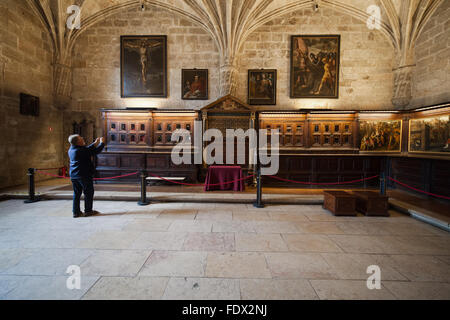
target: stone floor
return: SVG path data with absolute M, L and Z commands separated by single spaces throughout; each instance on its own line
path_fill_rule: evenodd
M 317 205 L 280 205 L 257 209 L 244 204 L 156 203 L 146 207 L 138 207 L 135 202 L 97 201 L 94 206 L 103 214 L 94 217 L 71 219 L 71 202 L 64 200 L 24 204 L 21 200 L 0 201 L 0 299 L 302 299 L 450 299 L 450 234 L 394 211 L 389 218 L 363 217 L 335 217 Z M 381 290 L 368 290 L 366 283 L 369 274 L 365 272 L 371 264 L 381 268 Z M 81 289 L 67 290 L 68 267 L 74 265 L 79 266 L 81 271 Z

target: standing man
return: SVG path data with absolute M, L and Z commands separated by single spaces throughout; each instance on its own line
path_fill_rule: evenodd
M 90 216 L 99 212 L 93 211 L 93 198 L 94 194 L 93 177 L 95 169 L 92 160 L 92 156 L 100 153 L 105 146 L 104 142 L 104 138 L 98 138 L 91 145 L 87 146 L 83 138 L 79 135 L 71 135 L 68 140 L 71 146 L 68 152 L 70 160 L 70 175 L 74 190 L 73 201 L 73 218 Z M 84 193 L 85 199 L 85 213 L 83 214 L 80 209 L 80 200 L 82 192 Z

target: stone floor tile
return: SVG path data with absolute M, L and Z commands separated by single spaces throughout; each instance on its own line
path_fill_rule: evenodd
M 211 278 L 171 278 L 167 286 L 163 299 L 172 300 L 240 300 L 239 284 L 239 280 L 233 279 Z
M 175 220 L 170 226 L 168 230 L 168 231 L 173 232 L 211 232 L 212 230 L 212 222 L 210 221 L 186 220 Z
M 233 220 L 238 221 L 267 221 L 271 220 L 271 219 L 268 213 L 263 211 L 242 210 L 239 211 L 233 210 Z
M 74 265 L 78 266 L 90 256 L 95 251 L 90 249 L 36 249 L 33 254 L 29 255 L 13 266 L 3 271 L 2 274 L 19 275 L 65 275 L 68 267 Z
M 367 268 L 370 266 L 375 265 L 380 267 L 382 280 L 408 280 L 394 268 L 394 262 L 391 257 L 387 255 L 365 254 L 355 254 L 333 253 L 321 253 L 322 256 L 330 266 L 338 275 L 340 279 L 351 280 L 366 279 L 371 275 L 367 273 Z
M 290 280 L 268 279 L 240 279 L 241 298 L 244 300 L 314 300 L 318 299 L 317 295 L 308 280 Z
M 165 277 L 101 277 L 89 290 L 83 297 L 83 300 L 161 300 L 168 282 L 169 278 Z
M 310 220 L 304 215 L 305 214 L 300 213 L 300 209 L 298 212 L 288 212 L 278 211 L 270 212 L 268 213 L 271 219 L 275 221 L 283 221 L 302 222 L 306 222 Z
M 169 227 L 173 221 L 168 219 L 143 219 L 139 218 L 132 221 L 130 221 L 123 229 L 123 231 L 131 231 L 152 232 L 156 231 L 157 232 L 161 232 L 168 231 Z
M 145 264 L 139 274 L 141 276 L 168 276 L 203 277 L 205 268 L 207 252 L 175 251 L 153 251 L 147 262 Z
M 334 242 L 326 235 L 310 234 L 283 234 L 283 238 L 287 245 L 290 251 L 299 252 L 342 252 L 338 245 Z
M 255 232 L 254 224 L 250 222 L 242 221 L 221 221 L 219 222 L 213 222 L 213 226 L 212 231 L 215 232 L 235 232 L 250 233 Z
M 180 209 L 167 209 L 163 210 L 161 214 L 158 217 L 158 219 L 169 219 L 176 220 L 181 219 L 194 220 L 196 216 L 197 212 L 197 210 L 178 208 Z
M 187 235 L 186 233 L 172 232 L 142 232 L 133 242 L 130 247 L 133 249 L 140 249 L 163 250 L 181 250 Z
M 135 276 L 140 270 L 150 255 L 151 251 L 147 250 L 96 250 L 89 258 L 80 265 L 82 275 L 97 276 Z
M 280 221 L 255 221 L 253 223 L 255 231 L 255 232 L 260 233 L 297 233 L 300 231 L 296 227 L 292 222 Z
M 393 262 L 393 267 L 399 272 L 410 280 L 413 281 L 427 281 L 450 282 L 450 269 L 449 265 L 436 257 L 423 255 L 390 255 Z
M 265 253 L 268 265 L 274 278 L 281 279 L 337 279 L 338 277 L 335 271 L 331 268 L 320 254 L 302 253 Z
M 296 226 L 300 233 L 311 234 L 345 234 L 344 231 L 339 228 L 336 222 L 333 222 L 325 221 L 323 222 L 295 222 L 295 226 Z
M 140 233 L 135 231 L 98 231 L 90 236 L 90 237 L 79 242 L 78 247 L 82 248 L 105 249 L 130 249 L 131 244 L 139 237 Z
M 411 282 L 389 281 L 383 281 L 383 286 L 387 288 L 397 299 L 408 300 L 450 300 L 450 283 L 422 282 Z
M 184 250 L 193 251 L 235 251 L 235 241 L 233 233 L 188 233 L 185 241 L 183 247 Z
M 68 290 L 67 285 L 67 276 L 23 276 L 21 280 L 16 287 L 2 298 L 6 300 L 79 300 L 86 292 L 98 279 L 98 277 L 83 276 L 81 279 L 81 289 Z
M 196 217 L 196 220 L 221 221 L 231 221 L 232 219 L 232 211 L 230 210 L 211 209 L 207 209 L 205 210 L 199 210 Z
M 261 253 L 247 252 L 212 252 L 207 255 L 206 276 L 208 277 L 231 278 L 271 278 L 271 274 L 266 262 L 265 256 Z
M 321 300 L 391 300 L 396 298 L 386 289 L 382 285 L 381 289 L 374 289 L 372 290 L 368 289 L 366 281 L 356 280 L 310 280 L 310 283 Z
M 287 245 L 285 243 L 280 234 L 265 234 L 243 233 L 235 233 L 236 251 L 261 251 L 265 252 L 284 251 L 288 251 Z

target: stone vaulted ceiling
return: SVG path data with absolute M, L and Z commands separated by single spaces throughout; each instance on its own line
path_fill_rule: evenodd
M 50 34 L 54 48 L 54 86 L 55 98 L 62 101 L 70 97 L 71 87 L 71 53 L 78 37 L 92 25 L 111 15 L 128 8 L 144 5 L 150 10 L 152 6 L 162 8 L 178 14 L 196 23 L 208 32 L 212 37 L 220 54 L 220 87 L 222 96 L 234 92 L 236 83 L 236 58 L 244 41 L 255 29 L 273 19 L 303 8 L 311 8 L 317 4 L 321 7 L 327 7 L 349 15 L 364 22 L 369 18 L 367 7 L 373 3 L 381 8 L 380 32 L 386 36 L 396 53 L 394 80 L 393 104 L 400 108 L 408 105 L 411 98 L 411 77 L 414 66 L 414 52 L 415 42 L 429 19 L 444 0 L 373 0 L 369 1 L 353 0 L 164 0 L 159 1 L 153 0 L 26 0 Z M 81 28 L 70 30 L 65 26 L 68 17 L 67 8 L 73 4 L 79 5 L 81 9 Z

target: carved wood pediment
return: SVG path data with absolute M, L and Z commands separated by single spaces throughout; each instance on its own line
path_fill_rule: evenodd
M 227 113 L 249 113 L 255 111 L 252 107 L 241 101 L 237 98 L 231 95 L 228 95 L 223 97 L 208 105 L 201 109 L 202 112 Z

